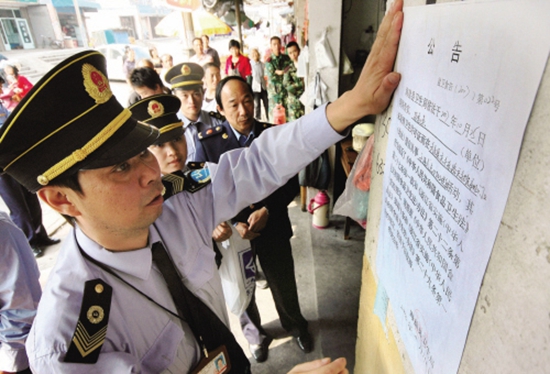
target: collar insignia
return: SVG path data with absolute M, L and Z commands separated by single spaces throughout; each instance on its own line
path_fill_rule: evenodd
M 83 83 L 86 90 L 90 96 L 95 100 L 96 104 L 102 104 L 106 102 L 111 98 L 112 94 L 107 77 L 103 73 L 97 69 L 92 65 L 86 62 L 82 67 L 82 73 L 84 81 Z

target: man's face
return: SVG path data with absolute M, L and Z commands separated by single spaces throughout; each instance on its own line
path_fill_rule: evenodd
M 203 98 L 203 94 L 202 89 L 186 90 L 177 89 L 174 90 L 175 94 L 180 100 L 182 104 L 181 109 L 182 114 L 189 120 L 194 121 L 198 120 L 200 113 L 202 105 Z
M 221 80 L 220 69 L 214 66 L 212 66 L 205 70 L 205 73 L 204 80 L 207 90 L 214 91 L 216 90 L 217 83 Z
M 254 104 L 252 95 L 244 82 L 235 79 L 227 82 L 223 87 L 221 94 L 221 100 L 223 105 L 223 109 L 219 108 L 220 113 L 224 115 L 231 126 L 240 133 L 248 136 L 248 135 L 252 128 L 254 121 L 253 113 L 254 111 Z
M 281 48 L 281 42 L 277 39 L 272 39 L 270 43 L 272 53 L 276 56 L 279 56 Z
M 149 149 L 156 158 L 160 166 L 160 169 L 163 174 L 167 174 L 184 169 L 187 156 L 187 146 L 185 137 L 182 135 L 175 139 L 161 144 L 149 146 Z
M 203 45 L 204 49 L 208 49 L 209 45 L 209 39 L 206 37 L 205 36 L 201 37 L 201 38 Z
M 123 248 L 138 234 L 143 234 L 162 212 L 163 199 L 162 194 L 163 188 L 159 166 L 154 156 L 147 150 L 140 154 L 117 165 L 96 169 L 79 171 L 79 181 L 82 188 L 82 195 L 68 188 L 61 188 L 75 208 L 74 215 L 83 231 L 94 240 L 101 244 L 110 242 L 108 249 L 134 249 L 136 248 Z M 118 246 L 112 243 L 121 243 Z
M 142 86 L 138 87 L 136 86 L 133 87 L 135 91 L 142 99 L 158 94 L 162 94 L 163 92 L 162 88 L 161 86 L 157 84 L 154 90 L 146 86 Z
M 297 62 L 300 52 L 298 48 L 294 46 L 289 47 L 291 48 L 287 48 L 287 53 L 290 58 L 293 62 Z
M 196 54 L 198 55 L 202 55 L 203 53 L 203 45 L 201 40 L 199 39 L 197 39 L 193 41 L 193 48 Z

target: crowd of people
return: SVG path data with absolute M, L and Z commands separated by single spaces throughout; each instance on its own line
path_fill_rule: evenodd
M 300 83 L 286 74 L 293 71 L 298 45 L 289 43 L 286 54 L 282 53 L 280 37 L 271 38 L 271 55 L 265 62 L 266 85 L 254 81 L 254 72 L 260 56 L 253 56 L 254 63 L 244 63 L 243 55 L 235 50 L 225 68 L 232 73 L 220 80 L 220 65 L 197 38 L 197 59 L 173 64 L 171 57 L 152 53 L 150 64 L 137 62 L 127 77 L 137 96 L 125 109 L 110 91 L 104 57 L 95 50 L 77 53 L 53 68 L 14 109 L 0 129 L 0 167 L 4 173 L 65 217 L 72 227 L 41 296 L 36 284 L 37 273 L 28 239 L 4 215 L 0 215 L 2 257 L 10 275 L 0 283 L 2 325 L 0 329 L 0 372 L 68 373 L 101 372 L 198 372 L 206 367 L 212 372 L 250 373 L 250 363 L 230 331 L 218 270 L 224 260 L 220 244 L 233 235 L 250 242 L 268 281 L 282 325 L 305 353 L 313 350 L 313 340 L 299 306 L 290 243 L 292 232 L 286 205 L 297 193 L 296 173 L 338 140 L 355 120 L 384 110 L 399 82 L 399 75 L 392 71 L 402 24 L 402 2 L 398 0 L 383 22 L 368 61 L 355 88 L 337 100 L 308 114 L 288 109 L 300 119 L 276 127 L 255 118 L 256 93 L 267 91 L 270 103 L 288 105 L 288 97 L 297 98 Z M 255 361 L 266 361 L 271 338 L 262 326 L 254 297 L 239 319 Z M 322 359 L 296 366 L 289 373 L 347 373 L 345 359 Z M 202 109 L 215 101 L 216 111 Z M 233 42 L 229 48 L 241 48 Z
M 217 105 L 215 101 L 215 87 L 222 77 L 231 76 L 241 76 L 252 88 L 254 103 L 254 117 L 258 120 L 273 121 L 275 107 L 284 108 L 285 121 L 293 121 L 304 115 L 305 109 L 300 99 L 305 90 L 304 78 L 298 75 L 297 65 L 301 50 L 296 41 L 289 41 L 286 46 L 282 45 L 280 36 L 273 36 L 270 40 L 270 44 L 263 62 L 258 48 L 251 48 L 248 56 L 242 53 L 242 47 L 238 40 L 231 39 L 228 44 L 227 55 L 222 65 L 222 60 L 218 51 L 209 45 L 209 38 L 207 34 L 193 39 L 193 48 L 194 54 L 187 61 L 201 66 L 204 71 L 204 103 L 202 108 L 208 112 L 217 110 Z M 153 46 L 150 50 L 150 58 L 135 62 L 135 55 L 131 48 L 127 48 L 123 66 L 123 70 L 131 86 L 135 87 L 131 80 L 131 75 L 134 69 L 140 67 L 149 67 L 155 70 L 158 74 L 165 88 L 170 90 L 170 84 L 165 78 L 166 74 L 174 65 L 173 57 L 169 54 L 159 55 L 157 50 Z M 129 104 L 135 103 L 139 98 L 134 91 L 130 98 Z

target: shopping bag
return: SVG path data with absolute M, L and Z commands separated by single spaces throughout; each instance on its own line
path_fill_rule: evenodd
M 223 291 L 226 302 L 231 312 L 238 316 L 242 314 L 248 306 L 253 295 L 255 283 L 256 268 L 252 249 L 249 240 L 242 239 L 236 229 L 229 223 L 233 232 L 232 236 L 227 240 L 218 244 L 223 257 L 219 272 L 221 278 Z
M 328 67 L 336 67 L 336 62 L 329 43 L 327 36 L 328 29 L 326 28 L 323 32 L 321 37 L 316 43 L 315 48 L 317 60 L 317 68 L 320 69 Z

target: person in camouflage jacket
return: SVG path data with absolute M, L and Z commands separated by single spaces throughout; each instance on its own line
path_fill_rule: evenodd
M 297 76 L 297 69 L 298 57 L 300 53 L 300 48 L 296 42 L 289 42 L 286 47 L 287 55 L 291 58 L 291 63 L 288 70 L 283 74 L 283 85 L 287 92 L 286 109 L 286 118 L 288 122 L 293 121 L 304 115 L 305 111 L 304 106 L 299 100 L 305 89 L 303 78 Z
M 265 66 L 266 74 L 268 78 L 268 84 L 267 88 L 269 104 L 269 117 L 273 119 L 273 110 L 277 104 L 282 104 L 286 111 L 287 110 L 286 105 L 287 92 L 283 83 L 283 78 L 285 71 L 289 69 L 292 63 L 288 55 L 281 53 L 281 38 L 275 36 L 270 39 L 271 52 L 272 50 L 271 56 L 266 61 Z

